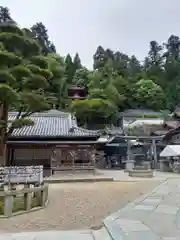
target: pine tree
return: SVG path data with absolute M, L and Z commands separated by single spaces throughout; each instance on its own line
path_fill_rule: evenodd
M 72 83 L 75 72 L 74 70 L 74 66 L 71 55 L 69 54 L 68 54 L 65 59 L 66 70 L 65 71 L 66 75 L 67 83 L 70 84 Z
M 75 73 L 76 71 L 77 70 L 79 69 L 82 68 L 81 60 L 78 53 L 76 53 L 73 61 L 74 69 Z
M 56 49 L 54 45 L 49 39 L 48 32 L 45 26 L 42 22 L 40 22 L 36 23 L 36 24 L 32 26 L 31 30 L 33 35 L 34 35 L 35 39 L 37 39 L 39 43 L 42 48 L 44 54 L 52 53 L 53 51 L 55 54 L 56 50 Z

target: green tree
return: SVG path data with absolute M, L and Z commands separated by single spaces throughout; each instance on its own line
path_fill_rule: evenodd
M 79 87 L 87 87 L 89 83 L 89 76 L 90 72 L 87 68 L 83 67 L 81 68 L 76 70 L 75 74 L 73 78 L 73 84 Z
M 82 68 L 81 60 L 78 53 L 76 53 L 73 61 L 74 71 L 74 75 L 76 71 L 77 70 Z
M 120 75 L 127 78 L 129 74 L 128 65 L 129 67 L 129 59 L 128 55 L 122 53 L 118 51 L 114 53 L 114 57 L 113 66 L 114 70 Z
M 0 23 L 8 22 L 13 21 L 10 15 L 9 9 L 6 7 L 0 6 Z
M 179 104 L 180 96 L 179 92 L 180 86 L 180 40 L 178 36 L 171 35 L 167 41 L 168 42 L 164 44 L 165 48 L 164 59 L 164 63 L 163 67 L 164 71 L 163 82 L 164 82 L 163 89 L 164 89 L 167 101 L 167 106 L 170 110 L 174 110 L 175 106 Z
M 136 56 L 133 55 L 130 59 L 129 57 L 129 61 L 128 68 L 129 74 L 132 74 L 133 76 L 140 73 L 142 69 L 142 67 L 140 63 L 136 57 Z
M 106 63 L 107 59 L 106 52 L 102 46 L 98 46 L 98 47 L 93 57 L 94 62 L 93 65 L 94 69 L 97 70 L 103 68 Z
M 113 81 L 114 77 L 115 79 L 113 68 L 113 63 L 112 59 L 109 59 L 103 68 L 99 70 L 93 71 L 89 74 L 87 79 L 88 83 L 89 94 L 88 99 L 83 101 L 73 102 L 71 109 L 76 112 L 77 118 L 82 120 L 86 122 L 86 124 L 101 124 L 110 123 L 113 118 L 114 120 L 119 110 L 123 108 L 123 105 L 125 101 L 125 96 L 118 91 Z
M 62 109 L 66 108 L 68 96 L 67 95 L 67 87 L 65 74 L 66 68 L 65 62 L 63 57 L 62 57 L 57 54 L 49 54 L 48 53 L 47 58 L 49 69 L 52 73 L 52 76 L 49 82 L 49 85 L 46 91 L 48 91 L 48 92 L 51 97 L 53 105 L 56 109 Z
M 16 128 L 31 124 L 34 124 L 26 118 L 32 114 L 32 113 L 49 109 L 50 103 L 47 89 L 49 85 L 49 82 L 52 77 L 52 73 L 48 70 L 48 63 L 45 57 L 41 56 L 41 50 L 37 42 L 33 39 L 29 38 L 22 29 L 21 29 L 14 23 L 5 22 L 0 25 L 0 45 L 1 43 L 0 52 L 0 103 L 2 115 L 1 116 L 1 135 L 3 146 L 5 146 L 7 138 L 13 131 Z M 7 127 L 8 120 L 7 117 L 9 109 L 16 109 L 18 113 L 14 120 L 10 124 L 8 128 Z M 3 161 L 5 161 L 5 148 L 1 147 L 1 154 L 3 157 Z
M 71 111 L 74 112 L 80 124 L 86 126 L 93 123 L 94 124 L 98 124 L 103 125 L 108 123 L 107 119 L 111 117 L 114 113 L 116 111 L 116 107 L 113 105 L 108 101 L 104 99 L 98 98 L 92 98 L 94 99 L 78 100 L 73 102 L 71 106 Z
M 142 79 L 135 84 L 134 94 L 134 98 L 137 103 L 141 106 L 148 107 L 153 109 L 158 110 L 162 109 L 164 107 L 165 99 L 164 93 L 161 87 L 159 86 L 151 80 L 148 80 Z
M 56 49 L 53 43 L 49 40 L 48 31 L 45 26 L 42 22 L 38 22 L 34 25 L 33 25 L 31 29 L 32 33 L 32 34 L 36 40 L 37 40 L 41 47 L 44 54 L 53 53 L 57 52 L 56 51 Z
M 65 72 L 68 85 L 69 84 L 70 84 L 72 83 L 75 72 L 74 70 L 74 66 L 71 55 L 69 54 L 68 54 L 65 59 L 65 65 L 66 67 Z

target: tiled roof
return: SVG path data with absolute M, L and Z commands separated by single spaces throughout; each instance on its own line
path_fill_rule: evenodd
M 21 128 L 15 129 L 11 135 L 13 137 L 64 137 L 78 137 L 82 136 L 86 137 L 91 136 L 99 136 L 98 131 L 93 131 L 77 127 L 76 119 L 72 117 L 70 113 L 66 113 L 54 110 L 52 110 L 47 112 L 41 113 L 36 113 L 27 118 L 31 120 L 35 123 L 33 126 L 25 126 Z M 16 112 L 10 112 L 8 118 L 10 120 L 14 120 L 17 114 Z
M 171 120 L 173 121 L 167 121 L 165 122 L 165 126 L 166 126 L 173 129 L 177 128 L 180 124 L 180 121 L 174 120 L 175 121 Z
M 121 127 L 117 127 L 113 126 L 111 127 L 107 127 L 105 130 L 107 134 L 114 135 L 122 135 L 123 131 Z
M 167 134 L 169 132 L 166 130 L 158 130 L 160 131 L 155 131 L 151 133 L 152 137 L 153 135 L 158 136 L 163 136 Z

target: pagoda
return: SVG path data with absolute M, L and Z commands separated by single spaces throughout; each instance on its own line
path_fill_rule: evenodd
M 68 98 L 74 100 L 83 100 L 87 98 L 88 92 L 87 88 L 83 87 L 71 86 L 68 88 Z

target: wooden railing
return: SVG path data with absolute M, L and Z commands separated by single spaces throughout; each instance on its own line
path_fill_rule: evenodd
M 11 188 L 4 186 L 1 188 L 0 193 L 0 217 L 10 217 L 18 214 L 32 211 L 40 209 L 46 206 L 46 205 L 48 201 L 48 185 L 35 186 L 29 185 L 24 185 L 24 187 L 23 188 L 17 185 L 12 185 Z

